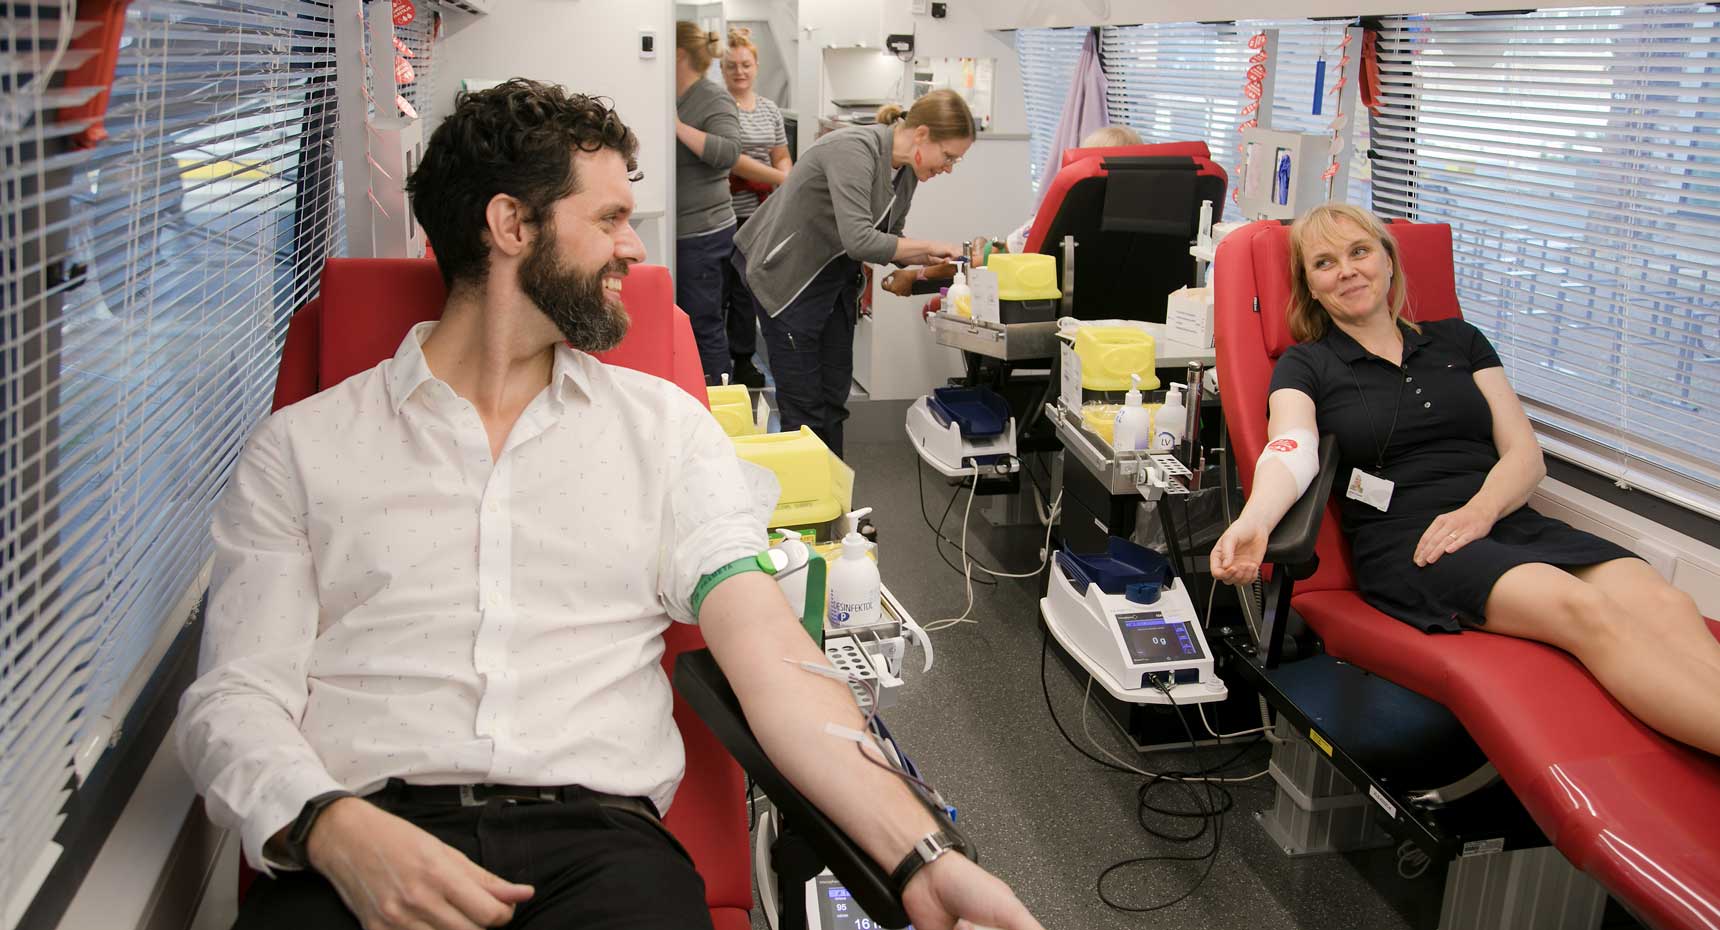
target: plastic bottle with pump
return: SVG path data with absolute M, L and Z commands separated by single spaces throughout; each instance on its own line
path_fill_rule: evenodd
M 828 582 L 829 608 L 827 625 L 831 628 L 861 627 L 882 621 L 881 596 L 881 577 L 876 563 L 869 554 L 873 545 L 859 533 L 858 519 L 870 510 L 866 508 L 848 514 L 849 532 L 842 538 L 842 555 L 830 565 Z
M 807 572 L 802 570 L 809 560 L 811 554 L 800 533 L 793 529 L 779 528 L 774 531 L 779 538 L 775 548 L 782 553 L 783 558 L 778 560 L 778 574 L 784 577 L 778 582 L 796 617 L 804 615 L 807 592 Z
M 1167 386 L 1167 398 L 1158 412 L 1151 447 L 1152 452 L 1172 452 L 1183 439 L 1182 433 L 1187 416 L 1183 398 L 1186 385 L 1174 383 Z
M 954 315 L 966 319 L 972 319 L 972 292 L 967 282 L 963 269 L 964 265 L 957 263 L 956 270 L 945 301 L 945 305 Z
M 1134 451 L 1148 448 L 1152 440 L 1152 417 L 1149 411 L 1142 406 L 1142 396 L 1139 389 L 1140 374 L 1131 374 L 1132 388 L 1126 393 L 1124 406 L 1117 413 L 1114 425 L 1112 446 L 1115 451 Z

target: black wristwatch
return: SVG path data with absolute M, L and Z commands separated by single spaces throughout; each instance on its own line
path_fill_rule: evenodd
M 917 872 L 945 854 L 954 851 L 977 863 L 977 852 L 967 840 L 951 827 L 936 830 L 917 842 L 891 874 L 891 882 L 899 896 L 904 892 L 907 885 Z
M 351 791 L 335 790 L 318 795 L 307 801 L 296 819 L 290 825 L 285 841 L 285 852 L 287 864 L 300 869 L 309 868 L 307 844 L 315 822 L 328 807 L 338 800 L 355 796 Z

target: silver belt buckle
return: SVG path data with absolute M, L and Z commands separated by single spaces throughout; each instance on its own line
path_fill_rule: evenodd
M 472 786 L 468 784 L 463 784 L 458 787 L 459 798 L 462 807 L 480 806 L 482 802 L 477 800 Z

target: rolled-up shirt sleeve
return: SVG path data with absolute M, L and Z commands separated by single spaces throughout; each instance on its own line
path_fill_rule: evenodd
M 683 395 L 672 404 L 674 418 L 679 420 L 682 439 L 666 505 L 660 596 L 671 618 L 681 622 L 697 622 L 690 605 L 700 579 L 732 562 L 758 555 L 767 546 L 766 529 L 754 503 L 754 492 L 742 473 L 742 464 L 732 443 L 708 412 L 675 387 L 674 393 Z
M 740 141 L 740 124 L 734 103 L 728 100 L 726 107 L 717 107 L 699 128 L 706 133 L 706 139 L 700 159 L 715 169 L 731 169 L 742 153 Z
M 264 844 L 294 819 L 309 798 L 340 788 L 298 729 L 308 696 L 306 669 L 318 630 L 319 605 L 314 566 L 306 533 L 304 493 L 292 469 L 284 416 L 277 415 L 264 422 L 245 449 L 216 508 L 212 526 L 215 554 L 197 679 L 180 699 L 176 747 L 215 824 L 240 831 L 245 858 L 265 875 L 282 866 L 265 859 Z

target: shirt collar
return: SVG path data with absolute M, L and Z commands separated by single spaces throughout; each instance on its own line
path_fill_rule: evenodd
M 1345 364 L 1351 364 L 1364 359 L 1375 357 L 1358 343 L 1355 339 L 1334 324 L 1329 324 L 1326 334 L 1321 339 Z M 1419 331 L 1410 327 L 1400 320 L 1399 325 L 1404 341 L 1404 362 L 1417 350 L 1428 345 L 1431 340 L 1425 330 Z
M 435 320 L 413 325 L 394 355 L 387 379 L 387 386 L 392 408 L 397 414 L 414 392 L 428 382 L 439 382 L 429 367 L 421 347 L 437 324 Z M 587 366 L 601 363 L 591 356 L 568 347 L 565 343 L 558 343 L 555 348 L 551 382 L 553 399 L 559 404 L 566 404 L 575 391 L 589 396 L 591 373 Z

